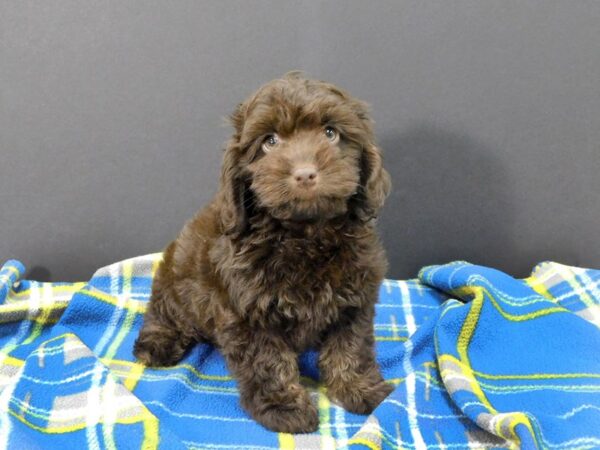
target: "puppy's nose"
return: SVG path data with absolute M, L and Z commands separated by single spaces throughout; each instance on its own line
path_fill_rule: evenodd
M 306 166 L 295 169 L 293 173 L 293 176 L 298 185 L 308 187 L 312 186 L 316 184 L 317 176 L 317 169 L 313 166 Z

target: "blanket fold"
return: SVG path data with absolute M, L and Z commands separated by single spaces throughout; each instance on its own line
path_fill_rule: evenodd
M 319 407 L 320 427 L 316 434 L 296 435 L 270 432 L 251 420 L 239 406 L 238 389 L 217 349 L 207 344 L 194 346 L 176 367 L 149 369 L 136 362 L 131 352 L 150 294 L 152 276 L 162 256 L 155 254 L 126 260 L 98 270 L 87 283 L 43 283 L 21 279 L 26 268 L 18 261 L 8 261 L 0 270 L 0 449 L 126 448 L 270 450 L 439 448 L 444 449 L 478 448 L 587 449 L 600 447 L 600 272 L 544 262 L 535 268 L 530 278 L 521 281 L 493 269 L 460 262 L 422 268 L 418 279 L 403 281 L 387 280 L 382 284 L 375 322 L 377 353 L 384 377 L 397 388 L 369 417 L 350 414 L 330 401 L 318 380 L 315 352 L 308 352 L 300 358 L 302 381 Z

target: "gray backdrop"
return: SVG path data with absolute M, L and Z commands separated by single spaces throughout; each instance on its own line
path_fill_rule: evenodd
M 114 1 L 102 2 L 2 0 L 0 10 L 0 259 L 19 258 L 31 268 L 29 276 L 44 280 L 87 279 L 96 268 L 121 259 L 160 250 L 216 189 L 222 146 L 229 132 L 222 120 L 238 102 L 263 83 L 292 69 L 301 69 L 315 77 L 332 81 L 372 104 L 378 136 L 395 186 L 379 224 L 391 262 L 390 277 L 412 277 L 422 265 L 462 259 L 497 267 L 523 277 L 535 262 L 548 259 L 576 265 L 600 267 L 600 10 L 599 1 L 328 1 L 284 2 Z

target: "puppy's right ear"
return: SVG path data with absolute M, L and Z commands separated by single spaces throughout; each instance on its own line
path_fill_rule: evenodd
M 239 234 L 246 228 L 247 220 L 244 203 L 245 189 L 245 183 L 242 178 L 239 166 L 238 155 L 239 149 L 236 144 L 230 142 L 225 150 L 221 172 L 220 187 L 220 193 L 222 201 L 221 208 L 221 218 L 224 234 L 234 235 Z
M 240 162 L 241 150 L 239 144 L 244 118 L 244 107 L 241 103 L 230 117 L 230 120 L 235 129 L 233 136 L 227 144 L 224 155 L 222 166 L 220 182 L 221 212 L 221 218 L 224 234 L 235 235 L 242 233 L 245 229 L 247 225 L 246 209 L 244 204 L 245 196 L 245 182 L 241 172 Z

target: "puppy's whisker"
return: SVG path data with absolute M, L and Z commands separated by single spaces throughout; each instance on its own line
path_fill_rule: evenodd
M 244 207 L 248 208 L 252 207 L 256 205 L 256 200 L 254 197 L 250 197 L 250 198 L 245 199 L 242 203 Z

